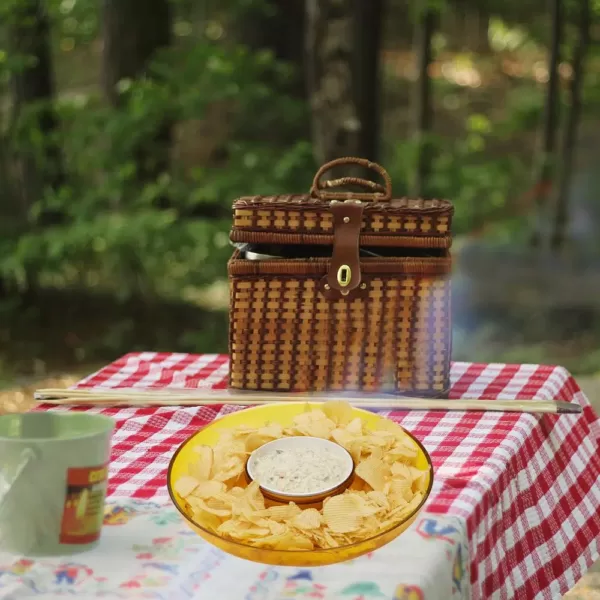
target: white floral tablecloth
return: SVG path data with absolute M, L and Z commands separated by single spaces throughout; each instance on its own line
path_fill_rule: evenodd
M 96 598 L 174 600 L 186 599 L 269 600 L 305 599 L 320 600 L 366 600 L 371 598 L 385 600 L 452 600 L 470 597 L 468 544 L 464 521 L 456 517 L 422 514 L 411 528 L 396 540 L 370 555 L 337 565 L 310 569 L 273 567 L 257 564 L 232 557 L 209 545 L 188 528 L 173 507 L 162 503 L 134 500 L 118 500 L 108 502 L 102 536 L 99 547 L 89 552 L 68 557 L 29 559 L 0 552 L 0 597 L 4 600 L 20 600 L 28 598 Z

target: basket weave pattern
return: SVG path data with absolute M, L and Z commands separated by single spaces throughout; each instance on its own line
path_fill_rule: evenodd
M 242 230 L 273 233 L 279 230 L 288 233 L 333 234 L 333 218 L 331 213 L 308 196 L 291 196 L 256 197 L 240 198 L 234 204 L 234 233 Z M 446 237 L 449 232 L 452 209 L 450 203 L 439 200 L 413 200 L 403 199 L 398 201 L 393 210 L 381 211 L 379 203 L 374 203 L 366 209 L 361 231 L 363 235 L 389 234 L 394 235 L 403 234 L 413 236 L 431 236 L 440 235 Z
M 231 275 L 230 386 L 236 389 L 303 392 L 310 391 L 344 390 L 418 392 L 422 394 L 441 395 L 448 389 L 450 345 L 450 283 L 446 275 L 414 274 L 375 276 L 370 280 L 368 295 L 362 299 L 327 301 L 318 288 L 319 276 L 247 275 Z

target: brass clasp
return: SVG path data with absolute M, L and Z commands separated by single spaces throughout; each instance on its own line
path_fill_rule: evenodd
M 352 274 L 351 268 L 347 265 L 342 265 L 338 270 L 337 274 L 337 278 L 338 284 L 342 287 L 346 287 L 350 284 L 351 280 Z

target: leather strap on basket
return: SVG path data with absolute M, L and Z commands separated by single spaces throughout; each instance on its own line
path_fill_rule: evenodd
M 350 200 L 343 202 L 333 202 L 330 209 L 333 215 L 334 235 L 333 252 L 327 279 L 327 289 L 335 290 L 343 296 L 347 296 L 361 284 L 362 278 L 360 264 L 359 239 L 362 223 L 364 203 L 359 200 Z
M 322 200 L 331 200 L 354 199 L 378 201 L 390 201 L 392 197 L 392 189 L 391 178 L 385 169 L 380 165 L 365 159 L 353 157 L 343 157 L 326 163 L 316 172 L 310 191 L 311 195 Z M 379 174 L 384 181 L 384 185 L 369 180 L 356 177 L 344 177 L 332 180 L 321 181 L 322 176 L 331 169 L 343 165 L 356 165 L 373 170 Z M 344 187 L 350 185 L 357 186 L 371 190 L 370 192 L 359 192 L 325 191 L 324 188 Z

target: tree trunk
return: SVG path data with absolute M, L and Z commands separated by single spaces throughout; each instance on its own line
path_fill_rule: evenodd
M 489 16 L 487 7 L 479 5 L 472 8 L 468 16 L 469 27 L 468 28 L 468 39 L 471 40 L 469 44 L 470 50 L 480 54 L 489 54 L 491 49 L 489 43 L 488 31 L 489 27 Z
M 585 72 L 584 65 L 588 51 L 590 36 L 590 13 L 589 0 L 579 0 L 578 37 L 572 60 L 572 76 L 568 91 L 570 105 L 566 119 L 565 130 L 562 145 L 558 181 L 556 186 L 552 204 L 554 209 L 553 229 L 550 240 L 551 248 L 557 252 L 564 245 L 568 220 L 568 210 L 569 190 L 571 181 L 577 137 L 582 105 L 582 92 Z
M 426 192 L 427 180 L 431 170 L 432 156 L 432 150 L 429 138 L 432 129 L 433 113 L 433 107 L 431 89 L 431 80 L 429 74 L 429 68 L 433 58 L 432 39 L 436 27 L 438 16 L 432 9 L 424 9 L 419 17 L 416 35 L 416 49 L 418 77 L 414 100 L 415 120 L 415 131 L 414 138 L 417 144 L 417 156 L 414 181 L 412 183 L 411 194 L 415 197 L 423 196 Z
M 304 40 L 305 36 L 305 19 L 304 0 L 266 0 L 263 5 L 248 4 L 246 9 L 238 15 L 236 25 L 238 41 L 247 46 L 253 51 L 270 51 L 276 60 L 292 67 L 294 74 L 284 83 L 276 76 L 262 81 L 278 93 L 285 93 L 306 105 L 308 101 L 307 83 L 304 76 L 305 66 Z M 281 121 L 280 116 L 275 113 L 271 115 L 274 124 L 258 126 L 252 119 L 241 125 L 236 133 L 248 141 L 270 142 L 277 145 L 290 146 L 306 135 L 310 125 L 308 113 L 304 118 L 288 124 L 283 128 L 278 125 Z M 227 143 L 222 143 L 211 156 L 217 163 L 227 159 L 228 153 Z
M 306 97 L 305 81 L 303 77 L 305 57 L 304 52 L 305 20 L 304 0 L 268 0 L 267 5 L 267 10 L 257 8 L 251 5 L 243 11 L 239 19 L 237 28 L 240 41 L 256 51 L 266 49 L 272 51 L 275 59 L 289 63 L 294 66 L 296 73 L 292 83 L 292 91 L 302 98 Z
M 361 123 L 359 119 L 359 111 L 354 91 L 354 83 L 353 62 L 354 0 L 306 0 L 307 18 L 307 78 L 311 110 L 311 127 L 315 158 L 320 163 L 344 156 L 353 156 L 360 155 Z
M 355 0 L 355 54 L 354 58 L 356 75 L 354 92 L 356 99 L 359 118 L 361 125 L 359 136 L 360 156 L 377 162 L 379 153 L 381 103 L 381 67 L 380 62 L 383 22 L 384 0 Z
M 551 19 L 552 27 L 550 53 L 548 64 L 548 80 L 547 84 L 539 155 L 534 169 L 533 186 L 534 220 L 530 242 L 532 246 L 537 247 L 542 243 L 542 232 L 543 214 L 546 202 L 546 191 L 549 186 L 555 161 L 555 149 L 558 126 L 559 92 L 559 79 L 560 47 L 562 39 L 562 0 L 552 0 L 552 8 Z
M 14 9 L 10 31 L 10 43 L 12 52 L 18 57 L 27 61 L 25 67 L 13 75 L 12 83 L 14 110 L 14 118 L 18 120 L 23 110 L 36 108 L 36 125 L 42 135 L 42 147 L 21 153 L 18 159 L 20 169 L 22 196 L 27 210 L 36 202 L 43 201 L 44 192 L 47 187 L 56 190 L 64 184 L 65 174 L 61 150 L 55 139 L 58 127 L 57 118 L 52 105 L 55 98 L 55 86 L 52 65 L 50 28 L 47 14 L 42 0 L 21 0 Z M 43 206 L 38 218 L 39 223 L 45 225 L 56 224 L 62 220 L 62 215 L 57 211 Z
M 157 51 L 171 45 L 172 13 L 169 0 L 104 0 L 104 19 L 103 86 L 107 97 L 113 106 L 117 107 L 126 102 L 127 96 L 119 93 L 117 84 L 124 79 L 135 79 L 149 76 L 148 68 Z M 138 176 L 141 183 L 153 181 L 162 173 L 169 169 L 169 155 L 172 133 L 172 124 L 166 120 L 158 128 L 151 140 L 145 140 L 135 152 Z

